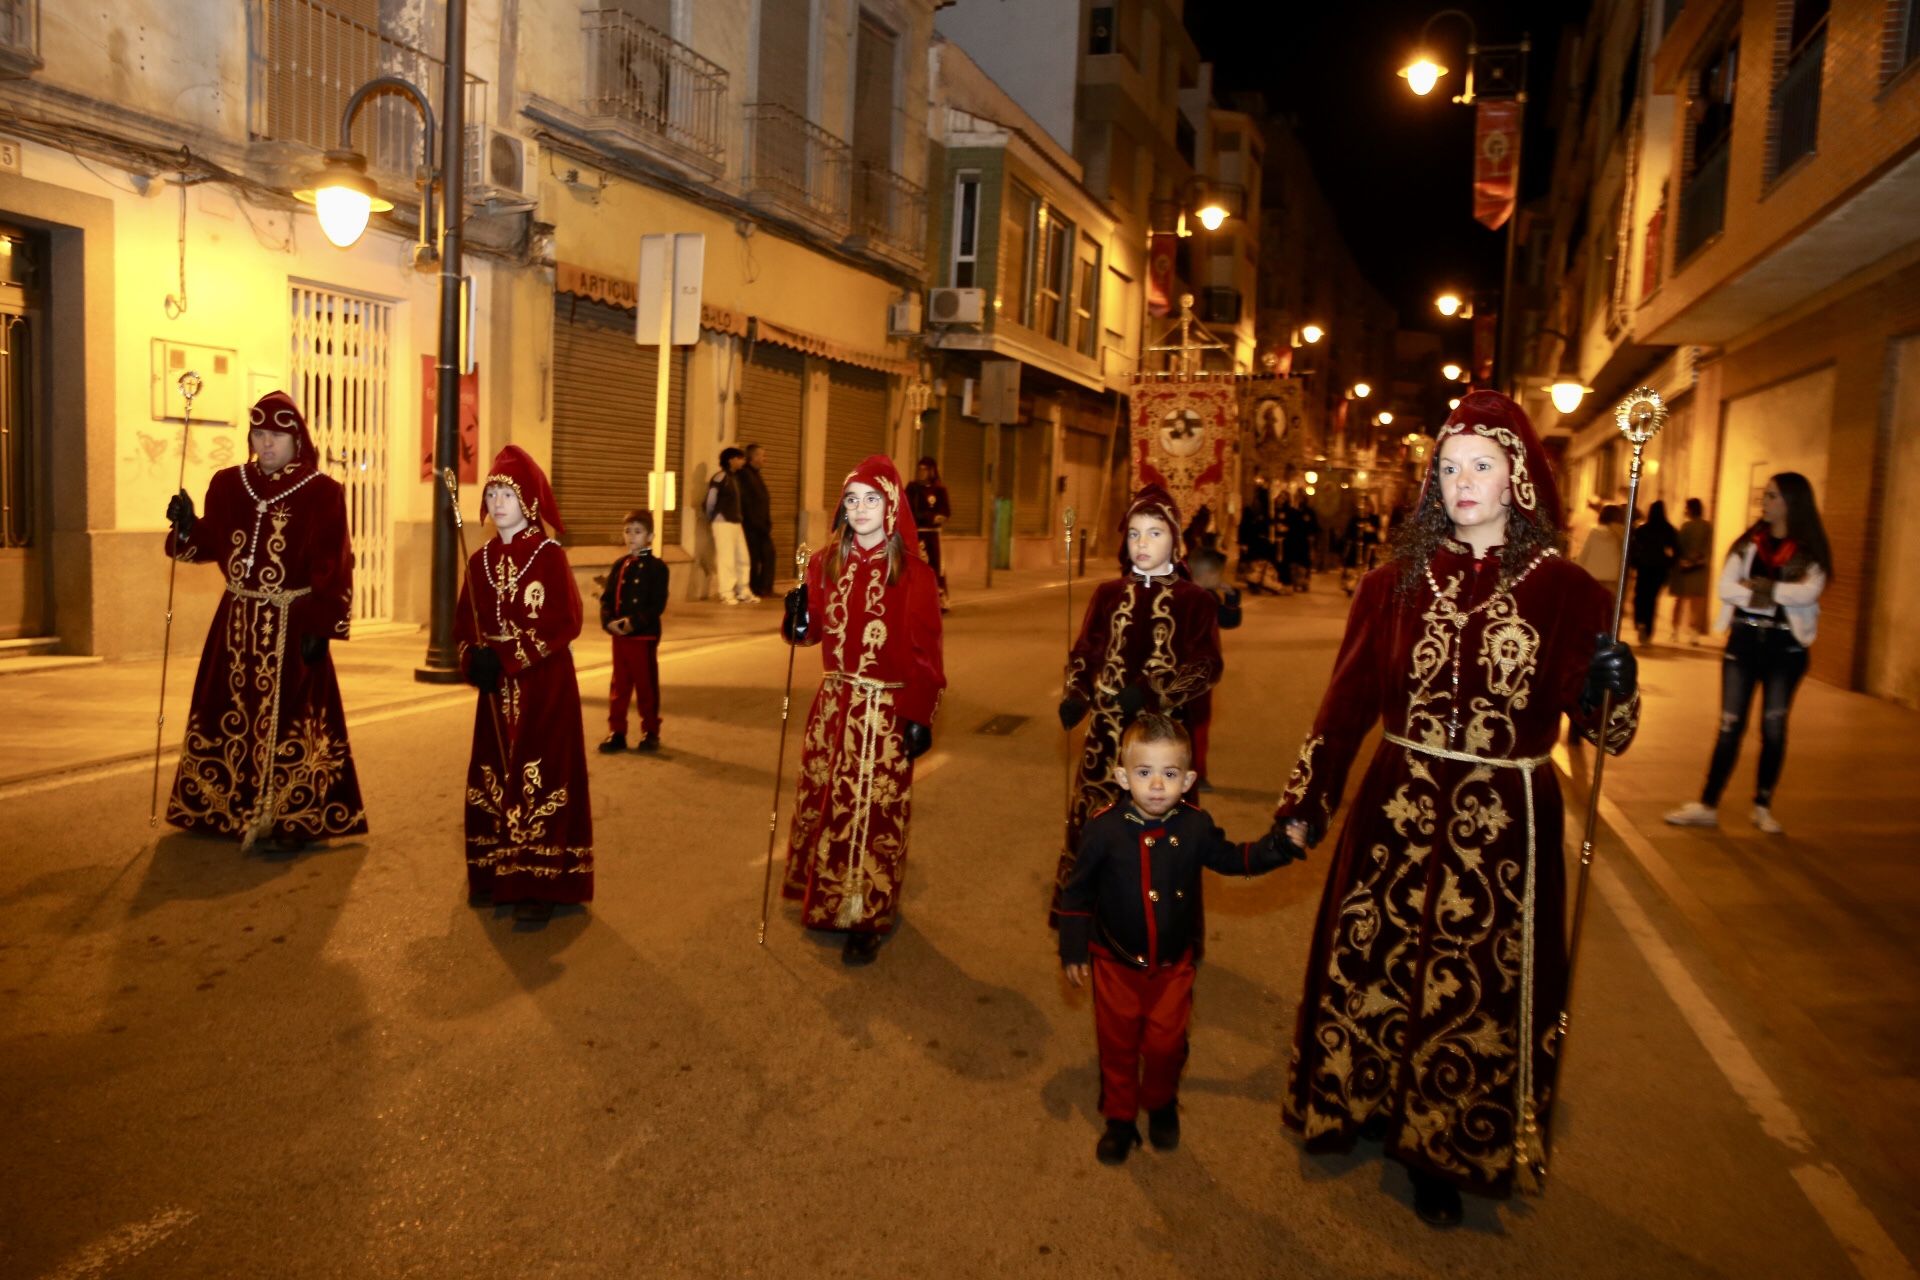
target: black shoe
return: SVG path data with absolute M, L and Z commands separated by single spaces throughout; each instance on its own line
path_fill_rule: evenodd
M 477 908 L 491 906 L 491 889 L 487 887 L 474 887 L 470 886 L 467 900 L 469 906 Z
M 523 901 L 514 906 L 513 917 L 516 922 L 542 923 L 550 920 L 553 914 L 553 903 L 544 901 Z
M 1103 1134 L 1096 1144 L 1096 1158 L 1100 1163 L 1111 1166 L 1117 1166 L 1125 1163 L 1132 1149 L 1140 1145 L 1141 1139 L 1135 1122 L 1109 1119 Z
M 627 743 L 625 733 L 611 733 L 597 748 L 602 753 L 611 754 L 627 750 Z
M 646 753 L 653 753 L 659 751 L 660 747 L 659 737 L 657 733 L 649 733 L 644 736 L 634 748 L 635 752 Z
M 1161 1108 L 1148 1110 L 1148 1138 L 1155 1149 L 1163 1152 L 1177 1149 L 1180 1139 L 1180 1123 L 1177 1098 Z
M 849 933 L 844 944 L 841 958 L 844 965 L 851 967 L 860 967 L 870 964 L 875 960 L 881 941 L 881 935 L 874 933 Z
M 1455 1185 L 1436 1175 L 1419 1171 L 1410 1170 L 1414 1199 L 1414 1212 L 1424 1222 L 1433 1227 L 1451 1227 L 1459 1224 L 1462 1218 L 1463 1208 L 1460 1191 Z

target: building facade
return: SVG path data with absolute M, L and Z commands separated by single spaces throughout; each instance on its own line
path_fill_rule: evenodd
M 1723 547 L 1754 520 L 1767 476 L 1793 469 L 1814 483 L 1837 568 L 1825 597 L 1812 672 L 1834 683 L 1920 706 L 1920 649 L 1913 642 L 1920 592 L 1900 566 L 1920 545 L 1920 510 L 1907 491 L 1920 425 L 1920 26 L 1912 0 L 1655 1 L 1596 5 L 1588 30 L 1588 66 L 1559 141 L 1583 192 L 1559 211 L 1561 252 L 1549 257 L 1550 316 L 1533 348 L 1536 372 L 1576 368 L 1597 393 L 1567 421 L 1575 498 L 1615 499 L 1625 481 L 1625 454 L 1607 424 L 1612 398 L 1639 380 L 1671 393 L 1675 419 L 1651 449 L 1645 499 L 1704 499 Z
M 113 657 L 157 650 L 165 611 L 159 535 L 177 476 L 197 498 L 213 470 L 245 459 L 244 410 L 263 391 L 284 386 L 311 417 L 325 467 L 347 485 L 357 557 L 357 622 L 418 624 L 426 614 L 433 492 L 426 438 L 437 331 L 438 277 L 414 270 L 423 148 L 418 115 L 397 95 L 369 99 L 351 138 L 394 208 L 349 251 L 332 248 L 293 193 L 309 179 L 355 87 L 377 76 L 402 76 L 441 103 L 444 41 L 439 8 L 379 0 L 263 0 L 122 5 L 107 41 L 93 13 L 26 0 L 0 26 L 8 127 L 0 141 L 0 325 L 6 326 L 5 545 L 0 548 L 0 641 Z M 622 4 L 472 0 L 465 49 L 467 350 L 473 400 L 468 466 L 515 441 L 549 464 L 580 565 L 613 558 L 620 514 L 647 501 L 658 355 L 634 334 L 640 236 L 690 231 L 705 235 L 700 339 L 670 356 L 668 467 L 679 477 L 677 509 L 661 514 L 663 551 L 698 567 L 704 524 L 691 516 L 721 446 L 762 441 L 781 550 L 825 533 L 841 475 L 860 456 L 909 446 L 919 368 L 893 305 L 917 293 L 925 272 L 926 74 L 933 0 L 629 0 Z M 180 574 L 180 626 L 210 614 L 219 584 Z M 186 427 L 176 379 L 190 368 L 205 380 Z M 697 571 L 675 574 L 685 588 L 704 588 Z

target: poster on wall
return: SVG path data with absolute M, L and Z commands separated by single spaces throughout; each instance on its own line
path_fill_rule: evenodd
M 1228 518 L 1231 474 L 1240 432 L 1241 389 L 1235 382 L 1141 383 L 1132 388 L 1132 481 L 1134 489 L 1149 483 L 1162 485 L 1176 501 L 1184 519 L 1191 521 L 1202 507 L 1208 508 L 1217 529 Z

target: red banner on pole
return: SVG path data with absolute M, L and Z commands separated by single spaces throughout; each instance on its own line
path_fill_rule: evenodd
M 1475 136 L 1474 213 L 1475 219 L 1490 229 L 1500 229 L 1513 214 L 1517 195 L 1516 179 L 1520 154 L 1521 103 L 1513 100 L 1483 100 L 1477 103 Z
M 478 472 L 478 368 L 461 376 L 459 397 L 459 459 L 457 468 L 458 482 L 464 485 L 476 484 Z M 430 481 L 435 477 L 435 443 L 437 420 L 437 380 L 436 359 L 433 354 L 423 354 L 421 358 L 422 380 L 422 409 L 421 480 Z
M 1172 299 L 1176 270 L 1176 253 L 1178 237 L 1171 233 L 1158 233 L 1151 235 L 1147 285 L 1150 314 L 1163 316 L 1173 313 Z

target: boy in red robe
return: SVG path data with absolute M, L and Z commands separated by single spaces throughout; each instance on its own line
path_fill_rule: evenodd
M 1182 800 L 1196 780 L 1189 735 L 1175 720 L 1145 712 L 1125 730 L 1114 777 L 1127 799 L 1090 817 L 1059 906 L 1059 954 L 1067 979 L 1076 987 L 1092 982 L 1101 1078 L 1100 1109 L 1107 1122 L 1095 1154 L 1103 1164 L 1122 1164 L 1139 1141 L 1137 1112 L 1148 1110 L 1150 1139 L 1156 1150 L 1171 1151 L 1180 1143 L 1177 1085 L 1186 1060 L 1195 968 L 1203 930 L 1202 867 L 1227 875 L 1259 875 L 1303 856 L 1277 829 L 1253 844 L 1230 842 L 1204 811 Z
M 843 485 L 840 528 L 833 544 L 811 556 L 803 583 L 788 593 L 781 634 L 792 644 L 821 644 L 825 676 L 808 714 L 783 887 L 783 896 L 801 901 L 802 921 L 810 929 L 845 931 L 844 964 L 870 964 L 896 919 L 906 858 L 913 762 L 932 747 L 931 726 L 944 685 L 940 600 L 934 570 L 917 554 L 915 526 L 896 467 L 884 455 L 873 455 L 848 474 Z
M 582 628 L 582 601 L 562 546 L 542 530 L 543 522 L 562 535 L 565 529 L 544 472 L 524 450 L 510 444 L 497 455 L 484 482 L 484 509 L 498 533 L 470 557 L 454 622 L 462 673 L 479 691 L 465 805 L 465 832 L 470 902 L 516 905 L 515 919 L 535 922 L 549 919 L 554 904 L 590 902 L 593 891 L 592 826 L 581 707 L 570 645 Z
M 363 833 L 368 829 L 347 736 L 329 641 L 349 637 L 353 561 L 342 485 L 318 471 L 318 455 L 297 404 L 278 390 L 262 398 L 249 412 L 251 461 L 215 473 L 200 516 L 184 489 L 169 502 L 167 552 L 178 560 L 219 564 L 227 583 L 203 648 L 167 820 L 190 831 L 241 837 L 245 848 L 264 835 L 282 850 L 298 849 L 308 840 Z
M 1145 710 L 1166 713 L 1184 721 L 1196 701 L 1216 684 L 1222 672 L 1217 603 L 1209 593 L 1189 581 L 1177 556 L 1182 525 L 1176 503 L 1161 487 L 1149 484 L 1137 493 L 1121 522 L 1120 577 L 1100 583 L 1089 600 L 1079 637 L 1070 651 L 1059 718 L 1069 732 L 1091 712 L 1092 718 L 1084 738 L 1064 851 L 1058 861 L 1049 923 L 1055 923 L 1060 893 L 1070 874 L 1082 827 L 1089 815 L 1113 805 L 1123 794 L 1114 772 L 1121 737 L 1127 725 Z

